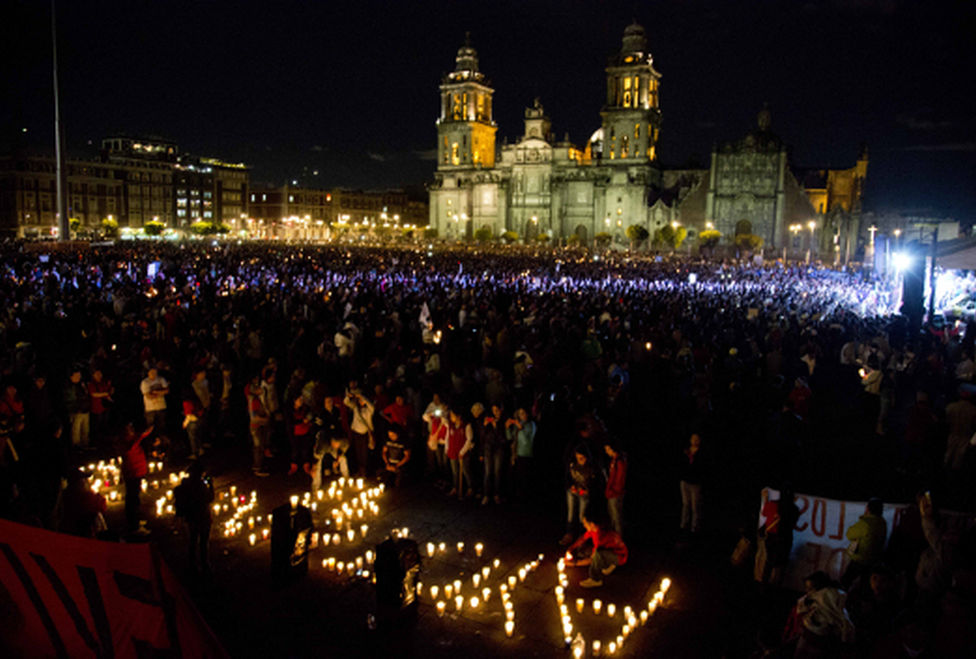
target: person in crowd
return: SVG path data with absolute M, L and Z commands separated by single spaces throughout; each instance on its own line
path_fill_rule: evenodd
M 799 510 L 794 502 L 795 496 L 791 485 L 786 484 L 776 499 L 769 499 L 762 505 L 761 516 L 764 521 L 758 533 L 757 552 L 755 561 L 754 578 L 763 585 L 781 586 L 789 561 L 793 543 L 793 534 L 799 515 Z M 764 496 L 768 495 L 764 490 Z
M 159 373 L 158 369 L 154 367 L 147 370 L 147 376 L 140 382 L 140 388 L 143 398 L 146 426 L 154 429 L 155 433 L 163 435 L 165 431 L 166 413 L 167 409 L 166 396 L 169 392 L 169 384 Z
M 682 504 L 680 527 L 682 531 L 690 531 L 693 535 L 701 530 L 701 524 L 703 508 L 703 498 L 702 487 L 705 476 L 705 468 L 701 451 L 702 440 L 698 433 L 693 433 L 689 439 L 688 446 L 683 450 L 679 468 L 680 488 Z
M 577 445 L 569 462 L 566 472 L 567 476 L 566 497 L 567 508 L 566 531 L 559 544 L 567 545 L 573 542 L 577 514 L 581 525 L 587 510 L 591 496 L 597 483 L 597 470 L 590 457 L 588 448 L 582 443 Z
M 448 430 L 447 408 L 440 404 L 439 397 L 436 393 L 432 402 L 422 416 L 428 430 L 427 437 L 427 473 L 434 481 L 435 485 L 441 487 L 446 485 L 445 475 L 447 466 L 446 445 Z
M 506 420 L 505 425 L 506 433 L 510 445 L 511 463 L 513 467 L 516 493 L 519 500 L 524 501 L 528 498 L 532 489 L 531 485 L 535 439 L 537 430 L 536 424 L 529 416 L 528 410 L 524 407 L 518 407 L 514 416 Z
M 452 488 L 448 493 L 448 497 L 457 496 L 459 500 L 465 499 L 465 488 L 467 488 L 467 498 L 474 496 L 469 456 L 474 444 L 470 424 L 466 424 L 457 410 L 449 408 L 446 430 L 445 452 L 449 463 L 452 477 Z
M 623 538 L 623 505 L 626 488 L 627 464 L 627 456 L 621 449 L 620 445 L 617 441 L 608 438 L 604 441 L 603 446 L 605 452 L 610 461 L 607 470 L 605 493 L 607 504 L 607 510 L 613 530 Z
M 202 461 L 198 460 L 189 466 L 188 474 L 174 490 L 175 513 L 185 521 L 188 533 L 188 561 L 192 572 L 206 574 L 210 572 L 209 540 L 212 523 L 211 504 L 215 497 L 212 480 L 206 473 Z
M 256 374 L 251 380 L 245 391 L 247 402 L 252 450 L 252 470 L 258 477 L 265 477 L 269 475 L 265 465 L 265 459 L 271 457 L 269 442 L 270 415 L 265 405 L 265 401 L 260 389 L 260 379 Z
M 848 528 L 845 535 L 850 544 L 847 552 L 849 559 L 848 565 L 841 579 L 841 584 L 845 589 L 849 589 L 854 580 L 861 576 L 870 574 L 870 569 L 882 562 L 887 534 L 887 523 L 883 517 L 883 502 L 878 498 L 871 498 L 868 503 L 865 511 L 855 523 Z
M 183 427 L 187 434 L 188 446 L 188 459 L 195 460 L 203 454 L 202 439 L 203 418 L 205 411 L 192 386 L 185 391 L 182 405 L 184 414 Z
M 108 417 L 113 402 L 114 389 L 111 380 L 107 379 L 101 369 L 97 368 L 92 371 L 92 377 L 88 384 L 88 391 L 91 409 L 90 416 L 91 433 L 96 443 L 104 446 L 109 426 Z
M 78 470 L 74 470 L 68 475 L 66 487 L 63 494 L 63 513 L 59 530 L 64 533 L 86 538 L 96 538 L 98 534 L 108 529 L 103 515 L 107 510 L 107 502 L 104 496 L 93 491 L 86 475 Z
M 879 640 L 895 631 L 895 620 L 904 608 L 904 604 L 895 575 L 884 563 L 878 563 L 872 567 L 868 575 L 863 575 L 855 581 L 850 589 L 846 607 L 856 630 L 856 644 L 862 656 L 870 656 L 870 651 Z
M 126 426 L 121 440 L 122 456 L 122 471 L 125 487 L 125 506 L 126 528 L 129 533 L 145 534 L 149 532 L 140 518 L 141 514 L 141 504 L 140 497 L 143 478 L 148 474 L 148 464 L 143 444 L 155 429 L 148 425 L 142 433 L 137 432 L 134 424 L 130 422 Z
M 365 476 L 367 472 L 370 452 L 375 449 L 374 430 L 373 422 L 374 406 L 362 393 L 358 387 L 357 383 L 353 381 L 347 390 L 344 399 L 344 405 L 351 411 L 350 426 L 351 441 L 356 461 L 356 472 L 358 476 Z
M 305 472 L 311 475 L 311 462 L 314 420 L 311 410 L 300 393 L 294 399 L 292 406 L 292 411 L 290 427 L 291 431 L 291 462 L 288 474 L 290 476 L 296 474 L 301 463 Z
M 597 588 L 603 585 L 604 578 L 612 573 L 617 568 L 626 564 L 628 557 L 628 549 L 619 534 L 612 530 L 602 513 L 593 508 L 587 516 L 583 517 L 584 534 L 567 547 L 565 565 L 570 566 L 588 567 L 588 577 L 579 584 L 582 588 Z M 592 550 L 588 557 L 576 558 L 575 552 L 588 542 L 592 544 Z
M 71 371 L 68 384 L 65 388 L 64 399 L 65 410 L 67 411 L 71 430 L 71 446 L 77 449 L 88 449 L 90 436 L 90 419 L 91 403 L 87 384 L 83 382 L 82 373 L 80 367 L 74 367 Z
M 397 424 L 389 424 L 386 433 L 387 437 L 382 450 L 382 457 L 384 465 L 381 475 L 388 487 L 402 487 L 406 473 L 406 465 L 410 462 L 411 452 L 400 436 L 401 432 Z
M 213 434 L 213 397 L 211 392 L 206 369 L 198 365 L 193 371 L 191 388 L 201 408 L 201 414 L 199 418 L 199 435 L 202 440 L 200 444 L 201 451 L 211 447 L 210 438 Z
M 492 500 L 497 504 L 502 504 L 502 481 L 507 457 L 509 453 L 505 430 L 504 412 L 502 406 L 494 404 L 491 407 L 491 415 L 484 415 L 481 437 L 481 443 L 483 454 L 484 475 L 482 505 L 486 505 Z

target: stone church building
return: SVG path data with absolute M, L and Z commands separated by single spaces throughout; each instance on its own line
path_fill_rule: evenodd
M 479 67 L 477 53 L 468 41 L 458 50 L 455 69 L 442 79 L 436 172 L 430 188 L 430 226 L 446 239 L 470 238 L 478 229 L 487 228 L 496 236 L 511 230 L 527 241 L 544 233 L 557 242 L 576 236 L 585 243 L 603 231 L 623 245 L 627 226 L 643 225 L 651 235 L 663 226 L 678 223 L 687 228 L 690 241 L 702 230 L 714 228 L 722 234 L 721 242 L 730 244 L 739 233 L 759 235 L 767 248 L 812 248 L 824 258 L 833 251 L 835 259 L 848 257 L 856 247 L 861 198 L 868 160 L 864 150 L 852 169 L 798 171 L 790 166 L 785 143 L 771 131 L 771 115 L 765 107 L 759 115 L 756 129 L 741 139 L 712 149 L 710 169 L 670 169 L 660 166 L 657 145 L 661 123 L 659 102 L 660 74 L 655 70 L 643 28 L 635 23 L 625 29 L 621 51 L 609 59 L 601 125 L 584 146 L 553 139 L 550 120 L 538 98 L 525 110 L 523 134 L 512 144 L 496 147 L 496 125 L 492 116 L 492 86 Z

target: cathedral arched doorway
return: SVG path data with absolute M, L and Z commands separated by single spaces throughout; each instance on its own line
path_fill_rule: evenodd
M 584 225 L 580 224 L 575 229 L 574 233 L 578 238 L 581 244 L 586 244 L 588 237 L 588 233 L 587 229 Z
M 735 226 L 734 233 L 735 236 L 752 234 L 752 223 L 748 220 L 743 219 L 737 222 Z
M 524 240 L 527 243 L 535 240 L 539 233 L 539 229 L 538 218 L 536 221 L 532 221 L 532 219 L 528 219 L 525 223 L 523 232 Z

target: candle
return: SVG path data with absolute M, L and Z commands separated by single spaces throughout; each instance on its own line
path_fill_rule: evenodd
M 436 604 L 436 608 L 438 616 L 442 617 L 445 611 L 446 605 L 444 601 L 438 601 Z
M 214 512 L 214 515 L 219 515 L 219 514 L 221 510 L 221 505 L 219 504 L 214 504 L 213 508 Z
M 514 635 L 514 621 L 508 620 L 505 624 L 505 628 L 506 636 L 510 638 Z
M 323 559 L 322 561 L 322 565 L 323 569 L 327 569 L 328 567 L 328 559 Z
M 475 546 L 476 555 L 477 557 L 481 557 L 483 550 L 483 544 L 479 542 Z
M 401 530 L 401 537 L 405 538 L 409 536 L 409 527 L 403 527 Z
M 345 564 L 343 561 L 339 561 L 336 566 L 337 572 L 339 573 L 343 572 L 344 568 L 345 568 Z
M 629 619 L 633 614 L 633 610 L 631 606 L 628 605 L 624 607 L 623 612 L 625 617 Z
M 442 542 L 441 542 L 438 547 L 439 551 L 443 553 L 444 552 L 446 551 L 446 543 Z
M 365 538 L 367 534 L 368 530 L 368 525 L 364 524 L 360 527 L 361 534 L 363 538 Z
M 509 587 L 514 589 L 516 585 L 517 581 L 517 577 L 513 575 L 508 577 L 508 583 Z
M 230 494 L 231 498 L 236 496 L 237 488 L 234 484 L 230 488 Z
M 263 540 L 267 540 L 269 538 L 270 532 L 268 528 L 264 528 L 261 533 L 262 537 Z
M 333 571 L 336 567 L 336 558 L 334 557 L 330 557 L 329 560 L 329 569 Z
M 592 650 L 593 656 L 597 657 L 600 656 L 601 650 L 601 642 L 598 640 L 594 640 L 592 644 Z
M 365 555 L 367 563 L 373 564 L 372 563 L 374 558 L 372 550 L 367 550 Z
M 616 644 L 618 649 L 622 649 L 624 641 L 624 637 L 622 635 L 618 635 L 616 638 Z
M 584 606 L 584 599 L 580 598 L 576 599 L 576 608 L 579 613 L 582 613 Z
M 602 601 L 599 599 L 594 599 L 592 603 L 593 610 L 595 614 L 599 615 L 602 607 Z
M 422 593 L 423 587 L 423 583 L 419 581 L 418 581 L 416 585 L 417 593 L 419 597 Z
M 463 596 L 459 594 L 455 598 L 456 611 L 461 611 L 463 606 L 464 598 Z
M 573 648 L 573 655 L 575 659 L 581 659 L 584 650 L 582 646 L 577 646 Z
M 493 569 L 498 569 L 500 565 L 500 559 L 496 558 L 495 558 L 492 564 Z
M 648 619 L 649 615 L 647 610 L 642 610 L 640 614 L 640 621 L 642 626 L 645 625 Z
M 499 585 L 499 590 L 501 594 L 502 592 L 503 599 L 505 598 L 507 594 L 508 586 L 504 583 L 503 583 Z
M 337 533 L 333 534 L 332 539 L 333 544 L 338 545 L 339 545 L 341 541 L 341 537 L 340 534 Z
M 463 553 L 464 549 L 464 542 L 458 542 L 457 545 L 457 549 L 458 553 Z
M 565 559 L 561 558 L 557 561 L 557 570 L 560 574 L 564 571 L 565 567 Z
M 432 585 L 429 590 L 431 598 L 432 599 L 436 599 L 439 591 L 439 587 L 436 585 Z
M 526 570 L 525 568 L 521 568 L 518 573 L 518 577 L 519 581 L 524 581 L 526 577 Z
M 350 528 L 347 533 L 347 538 L 349 542 L 353 542 L 355 539 L 355 532 L 354 530 Z
M 616 605 L 613 603 L 609 603 L 607 607 L 607 613 L 608 617 L 614 617 L 616 612 Z
M 475 609 L 477 609 L 480 603 L 478 598 L 476 597 L 471 597 L 469 603 L 470 608 Z
M 671 585 L 671 580 L 668 578 L 664 578 L 661 583 L 660 589 L 662 593 L 666 594 L 669 589 Z
M 360 490 L 362 490 L 364 486 L 364 479 L 359 477 L 356 481 L 356 488 Z
M 454 580 L 453 585 L 454 588 L 457 593 L 460 594 L 462 586 L 462 583 L 460 579 L 456 579 L 458 580 Z
M 564 623 L 563 627 L 563 631 L 567 647 L 569 646 L 572 640 L 572 635 L 573 627 L 571 623 Z
M 615 654 L 617 647 L 615 642 L 610 642 L 608 645 L 608 653 L 612 655 L 613 654 Z
M 647 609 L 650 615 L 653 615 L 655 612 L 657 607 L 657 603 L 656 599 L 655 599 L 650 602 L 649 601 L 648 609 Z
M 320 489 L 316 491 L 316 497 L 318 501 L 322 501 L 324 497 L 324 491 Z
M 474 588 L 478 588 L 480 584 L 481 579 L 481 575 L 480 573 L 476 573 L 472 575 L 472 583 L 474 587 Z
M 622 634 L 625 638 L 629 636 L 630 630 L 630 626 L 626 624 L 622 626 Z
M 658 606 L 662 604 L 663 603 L 664 593 L 660 591 L 659 591 L 654 594 L 654 599 Z
M 505 612 L 506 616 L 506 620 L 514 620 L 515 614 L 513 610 L 509 609 Z
M 248 539 L 250 546 L 254 546 L 256 543 L 257 538 L 256 534 L 252 533 L 251 532 Z
M 363 556 L 358 556 L 360 557 L 356 557 L 355 562 L 357 570 L 358 569 L 362 569 L 363 567 Z
M 436 549 L 434 543 L 428 543 L 426 545 L 428 556 L 433 556 L 435 552 Z
M 110 500 L 114 502 L 118 499 L 118 492 L 114 490 L 110 492 Z
M 446 584 L 444 587 L 445 596 L 449 599 L 452 597 L 453 593 L 453 586 L 450 584 Z
M 488 601 L 490 596 L 491 590 L 490 588 L 486 586 L 482 590 L 482 597 L 483 601 L 487 602 Z
M 248 518 L 248 523 L 247 521 L 248 527 L 249 529 L 253 529 L 255 525 L 255 518 L 252 516 Z
M 486 566 L 481 569 L 482 577 L 486 580 L 487 580 L 491 571 L 491 567 Z
M 561 605 L 564 595 L 564 588 L 561 586 L 556 586 L 554 590 L 555 596 Z
M 299 501 L 299 499 L 298 495 L 291 495 L 290 500 L 290 504 L 292 509 L 296 509 L 298 505 Z
M 356 511 L 356 515 L 358 519 L 363 519 L 364 517 L 364 510 L 362 509 L 357 509 Z
M 340 488 L 345 486 L 345 477 L 340 477 L 339 482 L 339 486 Z

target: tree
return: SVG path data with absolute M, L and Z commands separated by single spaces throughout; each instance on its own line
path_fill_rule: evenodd
M 510 244 L 516 242 L 519 238 L 518 233 L 514 231 L 509 230 L 502 233 L 501 238 L 506 244 Z
M 550 240 L 550 236 L 546 233 L 541 233 L 536 236 L 536 241 L 543 244 L 548 242 Z
M 637 224 L 632 224 L 626 228 L 626 235 L 631 242 L 634 249 L 636 249 L 649 238 L 649 232 L 644 226 Z
M 159 221 L 153 220 L 146 223 L 143 227 L 144 234 L 148 236 L 157 236 L 161 235 L 165 228 L 165 224 Z
M 582 240 L 578 234 L 574 233 L 567 238 L 566 243 L 569 246 L 578 246 L 581 244 Z
M 117 238 L 119 234 L 119 223 L 113 218 L 105 218 L 101 220 L 101 228 L 102 232 L 106 238 Z
M 700 232 L 698 238 L 700 247 L 710 249 L 715 247 L 719 243 L 722 233 L 716 230 L 713 229 Z
M 190 228 L 195 235 L 203 237 L 217 234 L 218 230 L 218 225 L 210 221 L 199 221 L 193 223 Z
M 225 235 L 230 233 L 232 229 L 230 225 L 221 221 L 220 223 L 216 224 L 216 233 L 221 235 Z
M 740 234 L 735 236 L 735 243 L 738 250 L 742 253 L 753 253 L 760 249 L 763 245 L 764 241 L 762 237 L 749 233 L 751 234 Z
M 679 249 L 687 236 L 687 229 L 682 226 L 665 225 L 665 226 L 655 231 L 653 240 L 653 244 L 658 247 L 666 247 L 675 250 Z
M 493 238 L 493 233 L 490 227 L 485 226 L 475 231 L 474 236 L 475 240 L 480 243 L 484 243 L 491 242 Z
M 69 228 L 70 232 L 74 233 L 78 231 L 81 227 L 81 220 L 78 218 L 69 218 Z
M 599 232 L 594 236 L 594 240 L 597 246 L 604 248 L 608 247 L 612 239 L 611 233 L 606 232 Z

